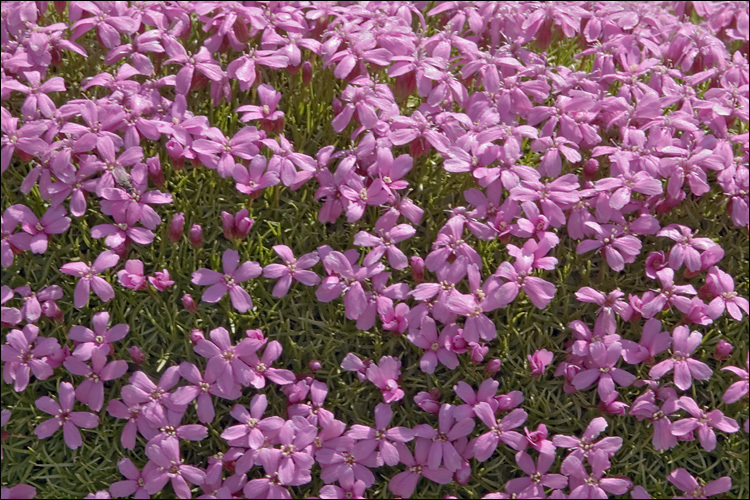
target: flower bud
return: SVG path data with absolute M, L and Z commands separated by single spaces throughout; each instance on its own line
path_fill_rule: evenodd
M 128 350 L 131 358 L 133 362 L 137 365 L 142 365 L 145 361 L 146 358 L 144 353 L 142 351 L 139 346 L 131 346 Z
M 261 345 L 264 345 L 267 341 L 261 329 L 254 329 L 252 330 L 246 330 L 246 336 L 251 339 L 253 340 L 257 340 L 261 342 Z
M 473 363 L 478 364 L 482 362 L 485 356 L 488 352 L 490 348 L 485 345 L 471 342 L 469 344 L 470 358 Z
M 224 237 L 231 240 L 235 238 L 234 223 L 234 217 L 229 213 L 223 210 L 221 213 L 222 224 Z
M 235 233 L 237 236 L 237 238 L 247 238 L 254 224 L 254 219 L 250 219 L 247 215 L 247 210 L 243 208 L 237 215 L 235 219 Z
M 308 369 L 312 372 L 314 372 L 318 371 L 322 368 L 322 364 L 319 360 L 315 359 L 310 361 L 308 365 Z
M 182 302 L 183 306 L 188 312 L 192 313 L 196 313 L 198 310 L 198 306 L 197 304 L 190 294 L 186 293 L 182 296 Z
M 721 339 L 717 345 L 714 352 L 713 357 L 716 361 L 722 361 L 728 358 L 731 354 L 733 350 L 733 346 L 728 342 L 722 339 Z
M 423 283 L 424 279 L 425 262 L 421 257 L 417 256 L 412 256 L 410 260 L 413 280 L 418 284 Z
M 167 141 L 165 145 L 168 153 L 170 157 L 175 161 L 180 161 L 180 168 L 184 164 L 183 159 L 183 154 L 184 150 L 181 144 L 172 138 L 171 140 Z
M 205 340 L 205 338 L 201 330 L 197 329 L 193 329 L 190 335 L 190 339 L 194 346 L 195 345 L 204 340 Z
M 301 66 L 302 73 L 302 77 L 303 85 L 309 85 L 312 79 L 312 65 L 310 61 L 304 61 Z
M 168 233 L 168 237 L 171 242 L 175 243 L 179 241 L 182 235 L 184 228 L 185 217 L 184 213 L 178 213 L 173 216 Z
M 599 168 L 599 164 L 598 161 L 592 158 L 587 161 L 584 166 L 583 171 L 583 178 L 588 181 L 593 180 Z
M 148 168 L 148 173 L 151 180 L 155 186 L 159 187 L 163 186 L 165 182 L 165 178 L 162 169 L 158 156 L 154 156 L 146 160 L 146 164 Z
M 494 358 L 489 360 L 485 366 L 484 369 L 485 374 L 489 375 L 493 375 L 500 371 L 501 367 L 501 360 L 498 358 Z
M 203 235 L 202 228 L 199 224 L 194 224 L 191 228 L 189 232 L 189 237 L 191 245 L 195 248 L 200 248 L 203 244 Z
M 529 362 L 530 372 L 531 376 L 538 377 L 543 375 L 548 365 L 552 362 L 554 355 L 545 349 L 534 351 L 533 355 L 526 355 Z
M 415 403 L 424 411 L 436 415 L 440 412 L 440 404 L 436 396 L 435 398 L 434 393 L 432 390 L 429 392 L 419 392 L 414 398 Z M 439 398 L 439 392 L 438 395 Z

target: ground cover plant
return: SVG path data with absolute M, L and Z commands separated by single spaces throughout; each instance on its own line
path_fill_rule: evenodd
M 2 498 L 391 498 L 646 498 L 748 497 L 748 5 L 743 2 L 2 2 L 2 85 Z

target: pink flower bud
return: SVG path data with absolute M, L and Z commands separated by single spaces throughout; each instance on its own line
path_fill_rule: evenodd
M 589 181 L 593 180 L 599 168 L 599 164 L 598 161 L 592 158 L 587 161 L 584 166 L 583 171 L 583 176 L 584 180 Z
M 312 65 L 310 61 L 304 61 L 301 66 L 302 73 L 302 77 L 303 85 L 309 85 L 312 79 Z
M 425 262 L 421 257 L 417 256 L 412 256 L 410 260 L 412 275 L 413 280 L 418 284 L 423 283 L 424 279 Z
M 184 213 L 178 213 L 173 216 L 168 233 L 168 237 L 171 242 L 175 243 L 179 241 L 182 235 L 184 228 L 185 217 Z
M 170 275 L 167 269 L 164 269 L 160 272 L 156 272 L 153 277 L 148 277 L 148 281 L 158 290 L 162 292 L 173 285 L 174 281 L 170 279 Z
M 234 223 L 234 217 L 229 213 L 223 210 L 221 213 L 222 224 L 224 237 L 231 240 L 235 238 Z
M 486 345 L 470 342 L 469 345 L 470 354 L 470 358 L 474 364 L 479 364 L 484 360 L 484 356 L 488 353 L 489 349 Z
M 131 346 L 128 350 L 131 358 L 133 362 L 137 365 L 142 365 L 145 361 L 145 355 L 142 351 L 139 346 Z
M 190 335 L 190 339 L 194 346 L 195 345 L 201 341 L 205 340 L 205 338 L 201 330 L 197 329 L 193 329 Z
M 169 155 L 173 160 L 178 161 L 176 160 L 182 160 L 184 149 L 180 143 L 173 139 L 167 141 L 165 145 L 167 149 Z M 180 163 L 180 169 L 183 163 L 182 161 Z
M 244 216 L 235 221 L 235 231 L 238 238 L 247 238 L 254 224 L 254 219 L 250 219 L 247 215 L 247 211 L 243 209 L 243 210 L 238 213 L 238 217 L 242 211 L 246 212 Z
M 548 365 L 552 362 L 554 355 L 545 349 L 534 351 L 533 355 L 526 355 L 529 362 L 530 372 L 531 376 L 539 377 L 543 375 Z
M 488 375 L 493 375 L 500 371 L 501 367 L 501 360 L 497 358 L 490 359 L 484 368 L 484 372 Z
M 657 277 L 656 273 L 667 265 L 667 261 L 664 252 L 658 251 L 660 252 L 652 252 L 647 256 L 645 264 L 645 270 L 647 277 L 652 279 L 656 279 Z
M 457 483 L 461 485 L 465 485 L 469 482 L 471 475 L 471 468 L 469 462 L 464 459 L 461 466 L 454 474 L 454 478 Z
M 509 393 L 497 396 L 494 399 L 497 401 L 498 405 L 496 412 L 508 411 L 509 410 L 517 407 L 524 401 L 524 397 L 521 391 L 513 391 Z
M 263 346 L 268 340 L 264 335 L 261 329 L 254 329 L 252 330 L 246 330 L 246 336 L 251 339 L 260 341 Z
M 429 392 L 419 392 L 414 398 L 415 403 L 424 411 L 436 415 L 440 412 L 440 404 L 436 397 L 432 394 L 432 390 Z M 438 395 L 439 398 L 439 392 Z
M 148 168 L 149 176 L 154 185 L 159 187 L 163 186 L 165 182 L 165 178 L 162 169 L 158 156 L 154 156 L 146 160 L 146 164 Z
M 315 359 L 310 361 L 308 365 L 308 369 L 313 372 L 320 371 L 318 370 L 322 369 L 322 364 L 319 360 Z
M 191 228 L 189 232 L 189 238 L 191 245 L 195 248 L 200 248 L 203 244 L 203 235 L 202 228 L 199 224 L 194 224 Z
M 728 358 L 731 354 L 733 350 L 733 346 L 728 342 L 722 339 L 718 343 L 713 354 L 713 358 L 718 361 L 722 361 Z
M 183 306 L 188 312 L 192 313 L 196 313 L 198 310 L 198 306 L 197 304 L 190 294 L 187 293 L 182 296 L 182 302 Z

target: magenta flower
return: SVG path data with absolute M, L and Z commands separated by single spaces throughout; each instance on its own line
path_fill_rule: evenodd
M 676 271 L 680 269 L 684 263 L 687 268 L 690 272 L 695 272 L 700 271 L 702 267 L 701 260 L 701 253 L 716 245 L 710 238 L 694 238 L 691 229 L 685 226 L 675 224 L 671 224 L 658 231 L 657 236 L 667 237 L 675 241 L 667 256 L 669 267 Z
M 656 381 L 674 368 L 674 383 L 680 390 L 686 390 L 691 387 L 693 378 L 700 380 L 708 380 L 713 373 L 709 366 L 704 363 L 690 357 L 700 344 L 703 338 L 702 334 L 696 331 L 691 332 L 687 326 L 678 326 L 672 332 L 672 358 L 662 361 L 650 369 L 649 376 Z
M 72 354 L 83 362 L 89 360 L 95 351 L 100 351 L 106 355 L 112 353 L 112 343 L 125 337 L 129 331 L 129 325 L 121 323 L 114 326 L 108 329 L 108 325 L 110 320 L 110 316 L 108 312 L 103 312 L 95 313 L 92 318 L 93 331 L 88 328 L 78 325 L 71 327 L 68 336 L 71 340 L 78 342 Z
M 137 499 L 147 499 L 151 497 L 145 488 L 145 479 L 152 471 L 154 467 L 153 461 L 144 467 L 143 471 L 139 471 L 130 459 L 126 457 L 118 461 L 118 468 L 121 474 L 126 477 L 126 480 L 116 482 L 110 485 L 110 493 L 116 497 L 127 497 L 132 495 Z
M 379 218 L 375 225 L 376 236 L 361 230 L 354 236 L 354 246 L 374 247 L 365 257 L 362 263 L 364 266 L 368 266 L 379 261 L 382 256 L 386 254 L 390 265 L 395 269 L 400 270 L 408 267 L 408 260 L 405 254 L 394 245 L 415 235 L 416 231 L 413 227 L 408 224 L 404 224 L 394 225 L 399 216 L 398 212 L 389 211 Z
M 265 348 L 261 357 L 259 358 L 256 352 L 240 355 L 243 362 L 245 362 L 250 369 L 249 379 L 249 384 L 257 389 L 265 387 L 267 379 L 277 384 L 281 385 L 292 384 L 295 380 L 295 375 L 289 370 L 285 369 L 273 368 L 271 364 L 280 357 L 282 352 L 282 345 L 277 341 L 271 341 Z
M 211 285 L 203 292 L 202 301 L 213 303 L 218 302 L 228 291 L 233 306 L 237 311 L 244 313 L 253 308 L 252 300 L 249 295 L 239 284 L 250 279 L 258 277 L 261 273 L 262 269 L 257 262 L 248 261 L 239 265 L 239 255 L 236 250 L 226 249 L 222 255 L 223 274 L 203 267 L 192 274 L 192 283 L 203 286 Z
M 497 420 L 494 412 L 491 406 L 485 402 L 480 402 L 475 406 L 474 411 L 476 416 L 491 430 L 472 440 L 475 452 L 475 458 L 481 462 L 486 461 L 494 453 L 500 442 L 504 443 L 516 450 L 523 450 L 526 446 L 526 441 L 524 437 L 517 432 L 510 430 L 520 426 L 526 421 L 527 413 L 521 409 L 516 409 L 511 412 L 501 420 Z
M 173 285 L 174 281 L 170 279 L 170 275 L 168 269 L 164 269 L 160 272 L 155 272 L 154 276 L 149 276 L 148 281 L 158 290 L 162 292 Z
M 533 268 L 534 255 L 524 248 L 521 254 L 517 256 L 514 265 L 503 261 L 494 274 L 508 281 L 495 290 L 496 298 L 501 307 L 505 307 L 513 301 L 522 289 L 536 307 L 543 310 L 555 296 L 555 287 L 552 283 L 531 275 Z
M 36 254 L 42 254 L 47 251 L 49 239 L 49 235 L 65 233 L 70 226 L 71 219 L 67 217 L 65 208 L 61 205 L 50 207 L 40 219 L 27 207 L 19 204 L 7 208 L 21 224 L 23 231 L 30 235 L 29 241 L 23 240 L 18 240 L 16 244 L 23 250 L 30 250 Z
M 34 432 L 39 439 L 45 439 L 53 434 L 62 427 L 64 435 L 64 441 L 69 448 L 76 449 L 82 445 L 82 439 L 78 427 L 87 428 L 96 428 L 99 424 L 99 418 L 95 414 L 87 412 L 73 412 L 75 393 L 73 385 L 67 382 L 61 382 L 59 390 L 59 403 L 47 396 L 39 397 L 35 403 L 36 407 L 46 413 L 53 415 L 54 417 L 43 422 L 36 426 Z
M 457 413 L 455 407 L 443 403 L 438 414 L 438 430 L 427 424 L 420 424 L 412 429 L 418 441 L 431 442 L 427 462 L 428 468 L 437 469 L 443 466 L 454 473 L 461 468 L 463 461 L 455 446 L 457 441 L 467 442 L 467 437 L 474 428 L 475 422 L 472 416 L 464 416 Z
M 212 81 L 220 81 L 224 74 L 220 66 L 217 65 L 210 53 L 205 47 L 201 47 L 197 54 L 192 55 L 188 53 L 181 43 L 175 40 L 174 42 L 165 44 L 166 53 L 171 57 L 164 64 L 178 64 L 182 65 L 175 78 L 175 89 L 178 95 L 186 95 L 190 90 L 196 69 L 202 74 Z
M 429 456 L 430 445 L 429 441 L 421 441 L 416 443 L 413 456 L 405 444 L 401 443 L 397 445 L 399 452 L 400 462 L 407 466 L 407 470 L 399 473 L 392 477 L 388 485 L 389 490 L 395 495 L 404 498 L 410 498 L 419 480 L 422 476 L 440 484 L 448 484 L 453 478 L 453 474 L 447 469 L 442 467 L 435 469 L 429 467 L 427 463 Z
M 684 440 L 688 435 L 692 440 L 694 431 L 697 430 L 699 439 L 702 447 L 707 451 L 713 451 L 716 446 L 716 436 L 713 430 L 715 428 L 728 433 L 733 433 L 739 431 L 739 426 L 735 420 L 727 417 L 718 409 L 706 412 L 701 409 L 691 397 L 683 396 L 677 402 L 678 406 L 688 412 L 692 418 L 686 418 L 676 421 L 672 425 L 672 433 Z
M 2 487 L 0 490 L 2 499 L 31 499 L 35 498 L 37 493 L 36 488 L 26 484 L 19 484 L 11 487 Z
M 252 105 L 247 105 L 241 106 L 235 110 L 238 113 L 244 113 L 239 120 L 244 123 L 255 120 L 260 121 L 260 126 L 265 130 L 269 132 L 280 132 L 283 127 L 284 121 L 284 113 L 276 109 L 281 98 L 281 93 L 277 92 L 273 87 L 267 84 L 262 84 L 257 87 L 258 98 L 261 104 L 260 106 Z
M 231 401 L 240 397 L 241 392 L 237 386 L 235 392 L 227 393 L 223 392 L 218 386 L 216 373 L 207 371 L 204 377 L 195 365 L 187 362 L 184 362 L 179 365 L 179 370 L 181 377 L 193 385 L 181 386 L 172 394 L 172 401 L 177 405 L 186 405 L 197 399 L 197 413 L 199 420 L 203 423 L 207 423 L 212 422 L 215 416 L 215 410 L 210 395 L 218 396 Z
M 229 333 L 225 328 L 219 327 L 210 332 L 211 341 L 205 339 L 198 341 L 194 348 L 195 352 L 209 360 L 206 370 L 206 376 L 216 380 L 218 386 L 222 393 L 229 394 L 235 393 L 237 384 L 248 386 L 254 378 L 250 367 L 240 360 L 240 356 L 246 356 L 253 355 L 263 344 L 250 338 L 243 338 L 236 346 L 232 345 Z
M 169 391 L 180 381 L 179 366 L 171 366 L 164 371 L 159 380 L 158 385 L 153 383 L 144 372 L 139 371 L 132 374 L 129 380 L 130 384 L 122 387 L 122 396 L 130 408 L 134 403 L 145 404 L 142 408 L 144 416 L 154 415 L 149 420 L 160 420 L 165 412 L 164 406 L 171 411 L 184 411 L 185 407 L 172 402 L 172 395 Z M 119 416 L 117 418 L 130 418 Z
M 425 350 L 425 352 L 420 360 L 420 368 L 424 373 L 433 374 L 439 362 L 453 371 L 459 363 L 458 356 L 447 347 L 448 332 L 445 330 L 438 334 L 435 321 L 430 316 L 425 316 L 422 320 L 421 326 L 419 330 L 410 331 L 407 337 L 413 344 Z
M 588 229 L 587 233 L 590 235 L 593 233 L 595 239 L 588 239 L 581 242 L 577 245 L 576 251 L 579 255 L 594 250 L 600 250 L 604 255 L 609 266 L 615 271 L 623 271 L 625 263 L 633 263 L 640 252 L 642 247 L 642 243 L 637 237 L 630 234 L 626 234 L 620 226 L 613 224 L 605 224 L 601 225 L 592 221 L 584 222 L 584 227 Z
M 79 277 L 78 283 L 76 285 L 74 295 L 74 305 L 78 308 L 83 308 L 88 304 L 91 288 L 103 302 L 107 302 L 114 298 L 114 291 L 111 285 L 102 278 L 96 275 L 116 265 L 119 260 L 119 256 L 112 251 L 104 251 L 96 259 L 93 264 L 88 264 L 81 262 L 73 262 L 65 264 L 60 268 L 60 272 Z
M 346 436 L 350 437 L 361 442 L 371 441 L 375 442 L 382 458 L 385 464 L 393 466 L 399 462 L 399 454 L 395 443 L 404 443 L 410 441 L 414 438 L 414 431 L 403 427 L 397 427 L 387 428 L 393 416 L 393 412 L 390 404 L 384 403 L 379 403 L 374 410 L 375 418 L 375 428 L 365 426 L 357 424 L 352 425 Z
M 556 447 L 569 448 L 573 450 L 569 455 L 575 457 L 580 460 L 587 459 L 595 452 L 603 452 L 607 456 L 612 456 L 622 447 L 622 438 L 618 437 L 607 437 L 595 442 L 596 437 L 605 430 L 608 425 L 607 421 L 602 417 L 597 417 L 592 420 L 585 430 L 581 438 L 559 434 L 553 437 L 553 443 Z
M 318 495 L 322 499 L 362 499 L 367 498 L 363 495 L 365 494 L 366 486 L 364 482 L 360 480 L 354 481 L 347 477 L 339 479 L 339 485 L 326 485 L 321 488 Z
M 641 309 L 641 314 L 646 318 L 651 318 L 658 314 L 664 307 L 673 305 L 682 311 L 689 309 L 691 299 L 683 295 L 696 295 L 697 293 L 692 285 L 676 285 L 674 281 L 674 270 L 667 266 L 656 273 L 662 285 L 661 289 L 655 290 L 656 294 L 649 300 L 644 299 Z
M 400 362 L 397 358 L 390 356 L 382 356 L 378 364 L 373 363 L 369 365 L 366 371 L 367 379 L 380 389 L 387 404 L 404 398 L 404 393 L 397 383 L 400 376 Z
M 259 452 L 258 458 L 261 462 L 268 460 L 267 455 L 276 455 L 279 460 L 279 478 L 282 483 L 291 484 L 309 481 L 311 469 L 315 461 L 308 448 L 312 444 L 319 430 L 302 417 L 296 416 L 285 422 L 279 430 L 276 438 L 281 448 L 262 447 Z
M 237 190 L 254 198 L 258 197 L 265 188 L 276 185 L 280 182 L 279 174 L 275 171 L 267 170 L 265 157 L 258 155 L 251 160 L 248 168 L 237 162 L 232 172 L 232 176 L 236 183 L 235 186 Z
M 623 352 L 620 342 L 614 342 L 608 346 L 601 342 L 595 342 L 589 345 L 590 364 L 589 368 L 575 375 L 572 382 L 577 390 L 584 390 L 598 380 L 598 394 L 603 401 L 611 401 L 611 396 L 616 393 L 615 383 L 622 386 L 629 386 L 636 380 L 636 376 L 624 370 L 615 367 Z
M 683 468 L 674 469 L 669 475 L 668 480 L 686 494 L 678 498 L 690 499 L 695 498 L 705 498 L 727 492 L 732 488 L 732 481 L 730 477 L 726 476 L 707 483 L 703 486 L 690 474 Z
M 710 318 L 716 319 L 726 310 L 729 315 L 734 319 L 738 321 L 742 321 L 742 310 L 746 315 L 750 313 L 750 305 L 747 299 L 739 295 L 735 290 L 734 282 L 731 276 L 717 267 L 713 266 L 707 274 L 704 288 L 710 295 L 714 297 L 709 304 L 706 312 Z
M 274 297 L 280 298 L 286 295 L 293 281 L 298 281 L 307 286 L 312 286 L 317 285 L 320 281 L 319 277 L 315 272 L 307 270 L 316 264 L 319 260 L 318 254 L 314 252 L 303 255 L 299 259 L 295 258 L 290 248 L 285 245 L 276 245 L 272 248 L 283 260 L 285 264 L 269 264 L 263 270 L 264 277 L 279 280 L 274 287 L 273 292 Z
M 114 249 L 121 248 L 126 242 L 131 241 L 143 245 L 148 245 L 152 243 L 154 239 L 154 233 L 150 230 L 143 227 L 135 226 L 138 219 L 138 213 L 130 211 L 115 211 L 112 216 L 114 220 L 112 224 L 100 224 L 91 228 L 91 236 L 94 238 L 105 238 L 105 244 L 110 248 Z
M 69 356 L 64 363 L 65 368 L 72 374 L 86 377 L 76 389 L 76 399 L 89 406 L 91 410 L 98 412 L 102 408 L 104 400 L 104 381 L 114 380 L 123 376 L 128 369 L 127 361 L 118 360 L 107 363 L 107 356 L 102 350 L 94 350 L 91 354 L 91 367 L 75 356 Z
M 516 462 L 523 471 L 528 477 L 513 479 L 508 482 L 505 488 L 507 492 L 529 498 L 544 498 L 544 487 L 559 490 L 567 486 L 568 480 L 564 475 L 547 473 L 555 460 L 555 454 L 540 453 L 537 460 L 537 464 L 535 464 L 531 456 L 524 451 L 519 451 L 515 456 Z
M 575 294 L 576 298 L 581 302 L 594 303 L 599 305 L 596 322 L 608 334 L 614 333 L 616 329 L 616 321 L 615 316 L 618 315 L 624 320 L 629 321 L 632 314 L 632 308 L 627 302 L 621 299 L 626 295 L 618 289 L 616 289 L 606 295 L 589 287 L 581 287 Z
M 276 436 L 285 422 L 281 417 L 275 416 L 263 418 L 263 414 L 267 407 L 267 400 L 265 395 L 257 394 L 251 399 L 249 412 L 243 405 L 236 404 L 230 413 L 240 424 L 227 427 L 220 436 L 224 439 L 229 441 L 231 445 L 237 446 L 241 445 L 255 450 L 259 449 L 265 444 L 266 440 Z
M 465 415 L 472 416 L 476 415 L 476 409 L 479 404 L 483 402 L 488 404 L 494 412 L 498 410 L 498 402 L 495 398 L 499 386 L 499 382 L 491 378 L 483 380 L 476 392 L 472 389 L 470 385 L 463 381 L 459 381 L 453 388 L 454 392 L 465 404 L 456 407 L 459 416 Z
M 610 467 L 610 463 L 605 452 L 601 451 L 595 451 L 589 454 L 588 460 L 591 467 L 591 473 L 587 472 L 581 460 L 574 455 L 570 455 L 562 462 L 561 471 L 569 477 L 571 491 L 570 496 L 574 498 L 591 499 L 608 498 L 608 493 L 614 495 L 621 495 L 627 492 L 632 486 L 631 481 L 625 478 L 609 478 L 603 477 L 606 470 Z
M 160 491 L 170 480 L 175 493 L 179 498 L 188 499 L 192 496 L 188 482 L 195 484 L 201 484 L 205 479 L 205 473 L 199 468 L 184 464 L 180 456 L 179 445 L 177 440 L 166 439 L 157 444 L 151 444 L 146 447 L 146 454 L 158 467 L 151 471 L 147 477 L 144 486 L 149 494 L 154 494 Z
M 728 387 L 722 398 L 725 403 L 730 404 L 737 401 L 750 392 L 750 356 L 747 357 L 746 364 L 746 371 L 734 366 L 723 367 L 722 370 L 729 371 L 742 378 L 741 379 Z
M 147 284 L 146 277 L 144 273 L 144 266 L 143 262 L 137 259 L 132 260 L 128 260 L 125 265 L 125 269 L 118 271 L 117 275 L 119 283 L 124 287 L 136 290 L 141 290 L 147 288 Z
M 552 361 L 555 355 L 545 349 L 534 351 L 533 355 L 526 355 L 529 362 L 530 372 L 531 376 L 537 377 L 543 375 L 547 367 Z
M 654 390 L 649 390 L 634 401 L 628 414 L 636 416 L 638 420 L 648 419 L 654 427 L 652 439 L 652 444 L 656 450 L 663 450 L 673 448 L 677 443 L 677 439 L 672 432 L 673 423 L 668 417 L 679 410 L 676 394 L 672 388 L 671 393 L 667 395 L 661 407 L 656 404 L 656 396 Z
M 57 339 L 42 337 L 38 338 L 39 328 L 29 323 L 22 330 L 14 329 L 9 332 L 6 337 L 7 344 L 0 346 L 1 359 L 4 363 L 3 372 L 5 382 L 9 384 L 14 380 L 14 391 L 19 392 L 25 390 L 28 385 L 31 372 L 38 380 L 45 380 L 53 374 L 53 369 L 47 359 L 56 355 L 61 349 Z

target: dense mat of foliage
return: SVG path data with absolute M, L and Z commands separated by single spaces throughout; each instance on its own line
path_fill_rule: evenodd
M 191 498 L 259 498 L 470 497 L 475 498 L 748 497 L 748 5 L 744 2 L 2 2 L 2 448 L 2 498 Z

